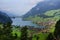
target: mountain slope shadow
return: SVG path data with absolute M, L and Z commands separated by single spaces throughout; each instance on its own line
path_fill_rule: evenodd
M 4 12 L 0 11 L 0 23 L 1 23 L 5 24 L 9 22 L 12 23 L 12 21 L 10 17 Z

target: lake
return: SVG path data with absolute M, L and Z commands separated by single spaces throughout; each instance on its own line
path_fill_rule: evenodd
M 21 27 L 24 26 L 31 26 L 43 28 L 42 26 L 37 26 L 39 25 L 35 24 L 31 21 L 23 21 L 22 18 L 14 18 L 16 19 L 12 18 L 13 23 L 12 24 L 12 25 L 21 26 Z

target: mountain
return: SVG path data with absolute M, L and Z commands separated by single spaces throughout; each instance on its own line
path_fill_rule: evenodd
M 34 23 L 38 24 L 38 25 L 49 26 L 50 27 L 52 25 L 53 28 L 53 25 L 55 25 L 56 22 L 59 20 L 60 20 L 60 9 L 57 10 L 51 10 L 44 13 L 44 15 L 46 15 L 48 17 L 44 18 L 36 15 L 36 16 L 32 17 L 32 16 L 29 16 L 28 18 L 24 18 L 24 20 L 29 20 L 32 21 Z M 52 24 L 53 24 L 53 25 Z
M 47 0 L 46 1 L 40 2 L 34 7 L 24 15 L 23 14 L 23 18 L 25 18 L 31 16 L 39 15 L 43 17 L 44 16 L 45 17 L 44 13 L 47 11 L 52 10 L 60 9 L 60 0 L 48 0 L 50 1 Z
M 4 10 L 0 10 L 0 11 L 5 13 L 10 17 L 12 17 L 16 15 L 11 12 Z
M 2 23 L 6 24 L 8 22 L 12 23 L 12 21 L 8 15 L 4 12 L 0 11 L 0 23 Z

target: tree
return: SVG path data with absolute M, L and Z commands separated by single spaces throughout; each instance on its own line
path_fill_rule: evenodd
M 29 40 L 32 40 L 33 36 L 32 33 L 29 38 Z
M 54 38 L 52 34 L 53 33 L 50 33 L 47 38 L 46 40 L 53 40 Z
M 55 30 L 53 34 L 52 36 L 52 33 L 49 34 L 47 38 L 47 40 L 60 40 L 60 20 L 58 21 L 57 22 L 55 26 Z
M 37 34 L 36 36 L 36 40 L 39 40 L 39 36 Z
M 3 36 L 0 36 L 2 38 L 0 40 L 11 40 L 12 38 L 11 39 L 12 35 L 11 33 L 12 31 L 11 27 L 12 29 L 11 24 L 9 21 L 7 24 L 3 24 L 3 27 L 1 32 L 3 33 L 1 35 Z
M 0 40 L 2 40 L 3 31 L 3 27 L 1 23 L 0 24 Z
M 26 25 L 25 28 L 24 26 L 21 30 L 21 40 L 28 40 L 28 36 L 27 33 L 28 35 L 27 29 L 28 29 Z
M 60 20 L 58 21 L 57 22 L 55 27 L 54 36 L 55 36 L 57 40 L 60 40 Z

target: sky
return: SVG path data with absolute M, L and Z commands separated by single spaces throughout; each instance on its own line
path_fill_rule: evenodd
M 45 0 L 0 0 L 0 10 L 4 10 L 12 13 L 13 14 L 18 15 L 18 16 L 22 15 L 26 13 L 39 2 L 43 1 Z M 7 14 L 8 14 L 8 13 L 7 12 Z

